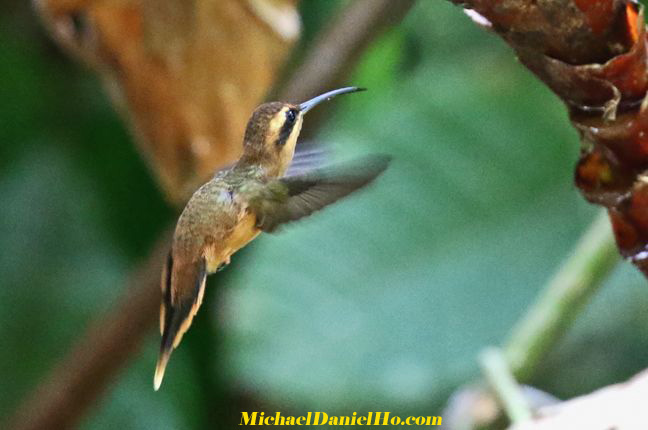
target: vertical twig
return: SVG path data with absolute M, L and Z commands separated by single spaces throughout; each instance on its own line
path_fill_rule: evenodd
M 509 417 L 512 423 L 519 423 L 530 419 L 532 415 L 530 407 L 514 377 L 508 364 L 501 350 L 493 347 L 489 347 L 480 354 L 479 360 L 484 376 L 499 400 L 503 408 Z

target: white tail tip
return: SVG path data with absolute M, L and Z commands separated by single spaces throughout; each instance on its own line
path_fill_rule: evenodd
M 159 359 L 156 367 L 154 379 L 154 391 L 158 391 L 164 378 L 165 370 L 168 360 L 170 354 L 163 354 Z

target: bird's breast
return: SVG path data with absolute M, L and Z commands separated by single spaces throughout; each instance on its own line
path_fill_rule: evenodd
M 256 216 L 252 213 L 245 212 L 228 235 L 223 240 L 221 243 L 213 243 L 208 245 L 205 250 L 205 255 L 207 262 L 207 271 L 211 273 L 215 272 L 222 263 L 229 263 L 230 256 L 246 245 L 258 235 L 261 231 L 256 226 Z

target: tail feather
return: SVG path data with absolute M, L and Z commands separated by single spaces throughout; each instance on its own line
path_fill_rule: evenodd
M 166 309 L 171 309 L 171 278 L 173 263 L 173 256 L 171 250 L 168 255 L 167 260 L 162 272 L 161 281 L 162 300 L 160 306 L 160 335 L 164 334 L 165 327 L 168 323 Z
M 160 356 L 159 354 L 158 360 L 155 371 L 154 380 L 154 390 L 158 391 L 161 385 L 164 375 L 167 364 L 171 354 L 171 350 L 164 351 L 160 351 Z
M 162 338 L 154 379 L 154 390 L 158 390 L 162 382 L 171 353 L 179 344 L 184 334 L 190 326 L 194 317 L 202 303 L 207 273 L 205 260 L 201 259 L 198 267 L 186 274 L 192 278 L 194 287 L 183 297 L 173 293 L 171 286 L 171 270 L 172 260 L 170 256 L 167 265 L 167 287 L 163 292 L 162 309 L 160 319 Z M 185 276 L 179 276 L 190 282 Z

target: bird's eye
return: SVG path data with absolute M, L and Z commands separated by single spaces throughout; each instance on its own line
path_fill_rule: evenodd
M 290 123 L 292 123 L 295 121 L 296 117 L 296 110 L 294 109 L 290 109 L 286 111 L 286 121 Z

